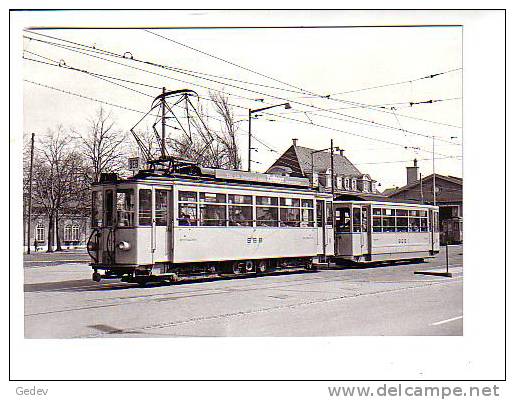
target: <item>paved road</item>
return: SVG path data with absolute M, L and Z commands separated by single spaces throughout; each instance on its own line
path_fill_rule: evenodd
M 25 267 L 25 337 L 33 338 L 111 337 L 216 336 L 320 336 L 347 335 L 463 335 L 463 275 L 461 246 L 450 249 L 451 278 L 412 274 L 415 270 L 440 269 L 445 265 L 444 253 L 427 263 L 396 265 L 367 268 L 334 268 L 311 273 L 294 273 L 239 279 L 192 282 L 172 285 L 158 284 L 142 288 L 116 281 L 92 282 L 86 256 L 81 250 L 55 255 L 37 255 L 28 257 Z

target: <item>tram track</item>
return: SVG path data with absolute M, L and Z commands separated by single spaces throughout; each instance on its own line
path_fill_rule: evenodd
M 245 316 L 287 309 L 292 309 L 331 302 L 367 296 L 372 296 L 430 287 L 431 286 L 444 286 L 454 284 L 463 278 L 455 278 L 451 280 L 426 282 L 420 285 L 414 285 L 386 290 L 380 290 L 369 292 L 344 295 L 321 299 L 310 300 L 293 303 L 260 308 L 252 310 L 234 312 L 188 318 L 176 321 L 169 321 L 152 324 L 143 325 L 124 329 L 117 329 L 114 331 L 106 331 L 98 333 L 86 335 L 78 335 L 73 338 L 98 338 L 113 335 L 128 334 L 157 329 L 163 329 L 188 324 Z
M 123 306 L 131 304 L 141 304 L 157 302 L 182 300 L 191 298 L 248 292 L 253 291 L 263 291 L 270 290 L 304 292 L 318 292 L 303 289 L 295 290 L 291 288 L 315 284 L 322 284 L 332 282 L 363 284 L 363 283 L 382 284 L 401 284 L 417 282 L 423 282 L 425 283 L 414 287 L 425 286 L 429 284 L 443 281 L 443 279 L 439 278 L 428 281 L 417 280 L 375 281 L 361 279 L 357 280 L 351 277 L 345 277 L 335 278 L 334 276 L 324 277 L 319 277 L 313 276 L 308 278 L 298 279 L 293 280 L 286 283 L 282 282 L 261 284 L 250 284 L 233 287 L 219 288 L 204 288 L 184 291 L 148 294 L 140 294 L 132 296 L 122 296 L 88 300 L 91 302 L 115 302 L 110 304 L 87 305 L 76 307 L 25 314 L 25 317 L 32 317 L 44 315 L 49 315 L 61 313 L 81 311 Z M 326 293 L 328 291 L 317 291 Z

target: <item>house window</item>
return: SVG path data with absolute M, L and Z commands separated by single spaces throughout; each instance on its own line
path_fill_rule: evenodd
M 370 190 L 369 184 L 370 185 L 369 181 L 365 181 L 367 180 L 363 181 L 363 191 L 365 192 L 369 192 Z
M 64 230 L 64 241 L 67 242 L 78 242 L 79 240 L 79 233 L 80 229 L 78 224 L 66 224 Z
M 352 180 L 352 190 L 355 191 L 357 190 L 357 181 L 354 177 Z
M 45 228 L 43 224 L 42 223 L 38 223 L 35 228 L 35 237 L 36 241 L 41 242 L 43 242 L 45 239 Z
M 344 187 L 346 190 L 350 190 L 350 179 L 348 178 L 344 178 Z
M 336 179 L 336 188 L 338 189 L 342 189 L 342 178 L 341 176 L 337 176 Z

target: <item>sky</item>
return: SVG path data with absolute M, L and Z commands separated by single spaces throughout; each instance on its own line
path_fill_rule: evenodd
M 276 107 L 252 121 L 252 133 L 261 143 L 255 143 L 253 171 L 265 171 L 296 137 L 299 145 L 317 149 L 328 148 L 331 139 L 359 169 L 380 183 L 379 190 L 406 183 L 406 167 L 417 157 L 422 175 L 432 174 L 432 137 L 435 136 L 435 172 L 462 177 L 462 32 L 460 27 L 341 27 L 352 21 L 346 11 L 330 11 L 311 15 L 274 12 L 242 12 L 237 16 L 228 17 L 221 12 L 187 13 L 188 26 L 217 25 L 218 29 L 52 29 L 24 31 L 23 43 L 24 57 L 53 64 L 58 63 L 95 73 L 139 83 L 119 82 L 141 94 L 84 73 L 23 59 L 23 82 L 24 131 L 41 133 L 60 124 L 79 131 L 86 129 L 87 121 L 94 116 L 101 103 L 93 99 L 138 111 L 107 105 L 119 129 L 126 132 L 148 111 L 153 99 L 163 86 L 170 90 L 192 89 L 202 97 L 198 101 L 214 116 L 207 99 L 209 91 L 223 91 L 228 97 L 239 123 L 238 137 L 243 165 L 247 167 L 247 110 L 289 102 L 292 109 Z M 192 76 L 127 59 L 114 58 L 102 53 L 82 54 L 35 40 L 63 43 L 53 37 L 120 54 L 130 52 L 135 59 L 196 72 Z M 59 25 L 99 27 L 107 25 L 102 18 L 84 15 L 78 20 L 61 15 L 60 24 L 54 24 L 49 16 L 40 15 L 32 26 L 51 27 Z M 178 12 L 170 12 L 170 25 L 166 19 L 138 19 L 132 26 L 149 27 L 177 27 Z M 317 28 L 226 28 L 234 25 L 235 20 L 242 26 L 298 26 L 316 22 Z

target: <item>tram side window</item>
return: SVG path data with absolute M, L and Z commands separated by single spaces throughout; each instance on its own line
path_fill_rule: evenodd
M 200 200 L 201 202 L 210 203 L 226 203 L 226 196 L 225 194 L 217 193 L 205 193 L 201 192 L 200 195 Z
M 252 196 L 248 195 L 241 195 L 229 194 L 228 197 L 228 203 L 231 204 L 241 204 L 252 205 Z
M 152 223 L 152 191 L 149 189 L 140 189 L 139 192 L 139 224 L 141 226 L 150 226 Z
M 178 222 L 179 226 L 197 226 L 197 208 L 196 204 L 184 203 L 179 203 L 179 215 Z
M 350 209 L 349 207 L 345 207 L 343 208 L 339 208 L 335 209 L 336 233 L 340 233 L 349 232 L 351 231 L 351 224 Z
M 101 227 L 103 222 L 103 198 L 102 191 L 92 191 L 92 227 Z
M 278 199 L 275 197 L 256 196 L 256 205 L 277 206 L 278 204 Z
M 408 232 L 408 218 L 406 217 L 397 217 L 396 221 L 397 231 L 398 232 Z M 402 210 L 397 210 L 398 212 Z
M 280 205 L 286 207 L 300 207 L 300 200 L 295 198 L 281 198 L 280 201 Z
M 163 190 L 155 189 L 155 218 L 157 226 L 167 226 L 168 214 L 168 190 Z
M 281 208 L 280 211 L 280 225 L 283 227 L 299 227 L 300 225 L 300 209 L 298 208 Z
M 313 210 L 314 205 L 313 200 L 309 199 L 302 199 L 301 202 L 301 221 L 300 226 L 303 227 L 313 227 L 314 225 L 314 208 Z
M 387 218 L 386 216 L 382 218 L 383 233 L 384 232 L 395 232 L 395 217 L 388 216 Z
M 178 196 L 178 226 L 197 226 L 198 217 L 197 216 L 197 200 L 198 202 L 197 192 L 189 191 L 179 191 Z
M 104 206 L 105 214 L 105 220 L 106 226 L 112 226 L 113 222 L 113 190 L 106 190 L 105 195 L 105 202 Z
M 268 207 L 256 206 L 256 225 L 259 226 L 277 227 L 279 222 L 278 219 L 278 207 Z
M 361 208 L 353 208 L 352 212 L 353 214 L 353 232 L 361 232 Z
M 179 191 L 179 193 L 178 200 L 181 202 L 185 201 L 186 202 L 197 202 L 197 193 L 192 191 Z
M 229 219 L 229 226 L 252 226 L 253 220 L 252 206 L 242 206 L 228 205 Z
M 313 209 L 303 208 L 301 211 L 301 221 L 300 226 L 303 227 L 313 227 L 314 225 L 314 214 Z
M 420 219 L 420 223 L 421 231 L 423 232 L 427 232 L 428 230 L 428 222 L 427 217 L 423 217 Z
M 116 193 L 116 202 L 117 224 L 120 227 L 127 227 L 134 226 L 134 189 L 118 189 Z
M 372 220 L 372 224 L 373 232 L 381 232 L 382 230 L 381 213 L 381 209 L 379 208 L 373 208 L 373 212 L 372 213 L 373 215 Z
M 226 213 L 226 205 L 202 204 L 200 206 L 200 226 L 226 226 L 226 220 L 227 222 Z

